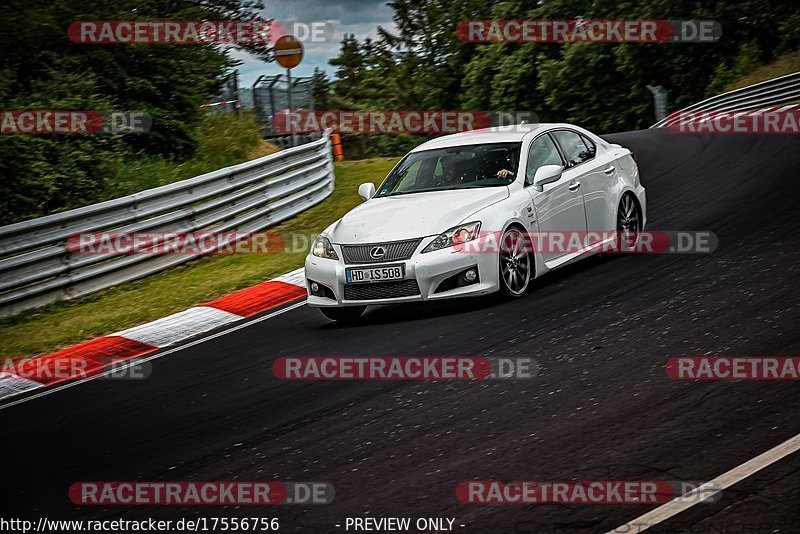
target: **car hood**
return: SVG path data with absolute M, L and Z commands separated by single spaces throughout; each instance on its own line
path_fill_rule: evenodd
M 497 187 L 425 192 L 385 197 L 373 198 L 352 210 L 328 229 L 327 234 L 333 243 L 342 244 L 383 242 L 418 238 L 437 235 L 462 222 L 472 222 L 468 218 L 476 212 L 509 196 L 508 187 Z

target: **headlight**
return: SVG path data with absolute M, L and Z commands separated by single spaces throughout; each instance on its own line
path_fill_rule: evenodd
M 460 225 L 452 228 L 446 231 L 437 237 L 421 251 L 424 253 L 442 249 L 448 247 L 458 245 L 476 239 L 479 235 L 479 231 L 482 223 L 477 221 Z
M 318 257 L 338 260 L 338 257 L 328 238 L 321 235 L 315 239 L 312 249 L 312 254 Z

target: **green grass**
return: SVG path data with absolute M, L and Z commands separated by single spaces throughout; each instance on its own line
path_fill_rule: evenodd
M 261 127 L 252 113 L 244 112 L 238 117 L 232 114 L 208 114 L 198 127 L 195 135 L 198 145 L 195 157 L 180 162 L 158 157 L 147 157 L 129 158 L 117 166 L 115 175 L 106 182 L 100 201 L 131 194 L 209 172 L 224 167 L 244 162 L 276 151 L 278 148 L 264 141 L 261 135 Z
M 752 72 L 744 76 L 739 78 L 724 88 L 726 92 L 754 84 L 800 71 L 800 49 L 780 56 L 769 63 L 758 68 Z
M 302 266 L 307 251 L 284 254 L 242 254 L 210 256 L 141 280 L 132 282 L 72 301 L 58 303 L 0 320 L 0 357 L 23 357 L 47 352 L 162 317 L 280 275 Z M 398 158 L 376 158 L 367 160 L 339 162 L 335 164 L 336 187 L 332 195 L 316 206 L 272 229 L 278 232 L 318 233 L 333 221 L 361 202 L 356 190 L 360 183 L 371 181 L 376 184 L 387 174 Z

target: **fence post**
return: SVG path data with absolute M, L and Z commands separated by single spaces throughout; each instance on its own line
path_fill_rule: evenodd
M 332 147 L 332 149 L 335 161 L 342 161 L 345 159 L 344 157 L 340 133 L 332 133 L 330 136 Z

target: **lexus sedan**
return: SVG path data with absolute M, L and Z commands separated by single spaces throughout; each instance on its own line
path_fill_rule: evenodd
M 507 126 L 444 136 L 421 144 L 404 157 L 376 189 L 372 183 L 362 184 L 357 192 L 366 201 L 329 226 L 316 238 L 304 264 L 309 297 L 306 304 L 318 308 L 329 320 L 356 321 L 368 305 L 424 301 L 483 295 L 499 291 L 509 297 L 523 297 L 534 279 L 547 272 L 603 250 L 616 235 L 636 236 L 646 223 L 646 198 L 633 152 L 617 144 L 611 144 L 584 129 L 567 123 Z

